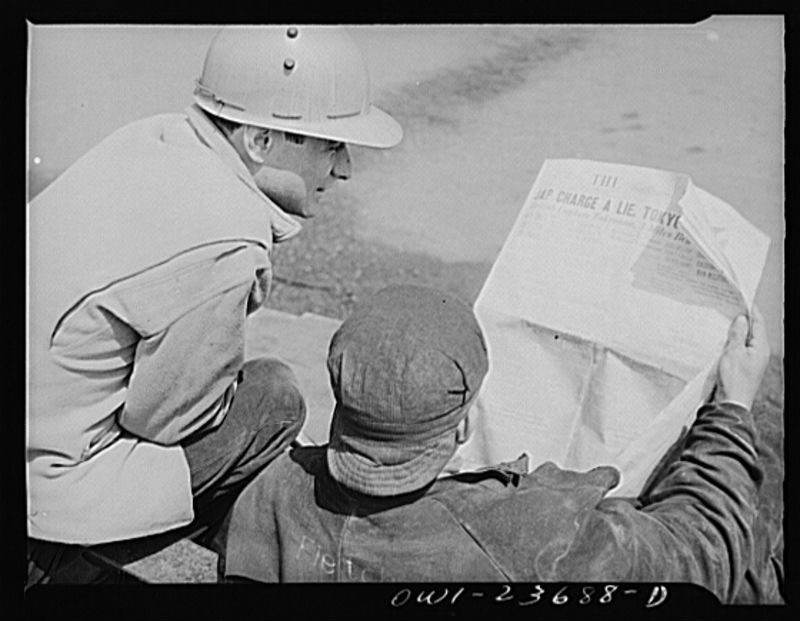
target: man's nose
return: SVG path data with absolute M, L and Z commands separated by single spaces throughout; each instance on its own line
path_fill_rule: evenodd
M 348 180 L 351 176 L 351 160 L 349 151 L 346 145 L 342 145 L 339 149 L 336 150 L 331 171 L 331 175 L 338 180 Z

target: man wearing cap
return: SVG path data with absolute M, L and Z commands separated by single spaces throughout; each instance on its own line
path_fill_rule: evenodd
M 271 246 L 300 232 L 299 217 L 311 217 L 318 195 L 352 173 L 347 143 L 386 149 L 400 141 L 403 131 L 394 119 L 371 104 L 366 66 L 351 38 L 341 29 L 325 27 L 223 27 L 211 42 L 195 91 L 195 102 L 184 113 L 159 115 L 126 125 L 93 148 L 29 204 L 30 230 L 29 397 L 27 417 L 28 543 L 29 583 L 64 580 L 83 546 L 155 534 L 189 524 L 214 524 L 243 484 L 291 443 L 304 421 L 305 407 L 290 368 L 273 359 L 244 362 L 244 318 L 263 304 L 271 289 Z
M 488 368 L 485 341 L 472 311 L 447 292 L 413 286 L 392 286 L 356 308 L 331 339 L 327 365 L 336 402 L 328 446 L 301 447 L 284 454 L 248 484 L 230 514 L 226 554 L 221 567 L 228 581 L 356 581 L 649 582 L 691 582 L 704 586 L 723 601 L 780 602 L 777 581 L 764 545 L 756 545 L 754 527 L 762 472 L 754 448 L 756 434 L 750 409 L 770 355 L 760 315 L 755 316 L 752 341 L 746 343 L 747 323 L 742 315 L 733 324 L 719 366 L 715 402 L 702 406 L 682 452 L 648 494 L 638 499 L 603 498 L 619 481 L 619 472 L 609 465 L 582 472 L 566 471 L 549 462 L 527 474 L 526 458 L 471 473 L 445 477 L 442 470 L 469 434 L 471 406 Z

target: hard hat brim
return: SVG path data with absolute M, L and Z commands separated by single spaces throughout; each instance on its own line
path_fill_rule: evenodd
M 285 127 L 277 128 L 326 139 L 344 142 L 350 144 L 376 148 L 390 148 L 395 146 L 402 140 L 403 134 L 402 126 L 390 115 L 374 105 L 370 107 L 367 113 L 346 117 L 330 119 L 325 122 L 317 124 L 304 123 L 302 127 L 294 130 L 288 122 Z
M 315 123 L 300 119 L 287 119 L 274 116 L 268 119 L 223 104 L 202 93 L 195 93 L 194 98 L 199 106 L 210 113 L 236 122 L 284 131 L 373 148 L 390 148 L 396 145 L 403 139 L 403 127 L 390 115 L 374 105 L 370 105 L 366 113 L 336 118 L 331 118 Z

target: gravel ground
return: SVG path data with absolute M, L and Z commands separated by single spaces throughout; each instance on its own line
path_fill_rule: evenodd
M 271 308 L 297 314 L 311 312 L 343 320 L 352 309 L 354 304 L 387 285 L 401 283 L 435 286 L 448 290 L 470 304 L 474 301 L 491 267 L 489 262 L 472 263 L 468 262 L 450 263 L 422 254 L 402 252 L 376 241 L 366 241 L 356 233 L 355 214 L 347 205 L 336 204 L 335 208 L 323 208 L 317 216 L 304 222 L 304 229 L 296 238 L 274 247 L 275 284 L 268 303 Z

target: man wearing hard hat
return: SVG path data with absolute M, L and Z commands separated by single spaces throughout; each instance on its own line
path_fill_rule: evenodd
M 350 178 L 351 166 L 347 143 L 386 149 L 400 142 L 403 130 L 394 119 L 371 104 L 368 73 L 358 50 L 344 31 L 329 27 L 228 27 L 212 40 L 194 93 L 195 103 L 182 114 L 164 114 L 126 125 L 93 148 L 29 204 L 30 239 L 29 396 L 27 416 L 28 583 L 67 580 L 83 546 L 155 534 L 192 523 L 214 525 L 243 485 L 293 442 L 304 420 L 305 406 L 291 369 L 274 359 L 244 360 L 244 322 L 270 294 L 272 245 L 299 233 L 298 217 L 310 216 L 318 196 L 337 180 Z

